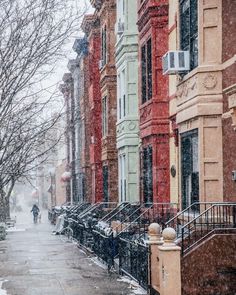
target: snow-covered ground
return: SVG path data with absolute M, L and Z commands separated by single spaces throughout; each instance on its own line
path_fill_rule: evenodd
M 8 282 L 5 280 L 1 280 L 1 277 L 0 280 L 0 295 L 10 295 L 8 294 L 7 294 L 6 290 L 2 289 L 2 286 L 4 282 Z
M 132 294 L 139 295 L 147 295 L 147 291 L 146 291 L 142 288 L 140 286 L 136 281 L 132 280 L 129 277 L 123 276 L 118 279 L 117 280 L 117 281 L 122 282 L 128 283 L 129 285 L 129 289 L 130 287 L 131 291 L 130 295 L 134 295 Z

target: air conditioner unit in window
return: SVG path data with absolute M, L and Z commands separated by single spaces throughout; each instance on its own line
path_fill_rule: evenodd
M 168 75 L 185 72 L 190 70 L 190 60 L 189 51 L 169 51 L 162 57 L 163 73 L 164 75 Z
M 104 66 L 105 65 L 104 60 L 99 60 L 99 70 L 101 70 Z

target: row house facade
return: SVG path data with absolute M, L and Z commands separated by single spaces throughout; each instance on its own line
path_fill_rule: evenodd
M 169 89 L 171 129 L 172 134 L 179 134 L 179 140 L 170 140 L 171 161 L 170 166 L 177 170 L 177 177 L 171 177 L 171 193 L 179 198 L 179 204 L 183 209 L 195 202 L 210 202 L 235 201 L 236 190 L 235 183 L 232 179 L 232 172 L 235 166 L 235 158 L 232 153 L 236 134 L 231 126 L 235 108 L 234 99 L 234 93 L 235 79 L 233 73 L 235 69 L 235 50 L 232 45 L 235 38 L 235 12 L 236 6 L 230 1 L 215 0 L 209 1 L 184 0 L 186 1 L 170 1 L 169 16 L 169 51 L 184 50 L 190 53 L 190 70 L 173 76 L 169 76 Z
M 91 185 L 90 187 L 91 179 L 90 158 L 89 151 L 90 117 L 88 97 L 88 87 L 89 83 L 88 78 L 88 51 L 86 38 L 75 39 L 73 49 L 77 55 L 76 59 L 69 61 L 68 66 L 69 73 L 64 74 L 61 88 L 65 101 L 66 123 L 65 135 L 66 143 L 66 171 L 70 172 L 70 176 L 68 176 L 68 181 L 70 185 L 68 184 L 66 201 L 75 203 L 85 201 L 91 201 Z
M 66 120 L 65 133 L 66 157 L 66 164 L 65 171 L 70 172 L 71 176 L 66 186 L 66 202 L 70 202 L 73 198 L 76 190 L 75 188 L 76 184 L 75 173 L 75 155 L 74 151 L 75 147 L 75 139 L 74 116 L 74 86 L 72 77 L 71 73 L 65 73 L 62 78 L 63 82 L 60 86 L 60 90 L 64 96 L 65 106 L 65 116 Z
M 100 201 L 140 201 L 145 203 L 176 202 L 183 209 L 198 201 L 204 202 L 230 200 L 234 199 L 235 186 L 234 180 L 234 158 L 232 153 L 235 133 L 231 124 L 235 125 L 235 98 L 233 74 L 235 63 L 235 54 L 232 46 L 234 31 L 234 5 L 230 2 L 218 0 L 205 1 L 187 0 L 176 1 L 172 0 L 108 1 L 90 0 L 95 10 L 93 14 L 85 16 L 82 25 L 85 37 L 80 39 L 74 47 L 78 55 L 72 72 L 74 86 L 75 104 L 79 103 L 79 130 L 77 152 L 81 167 L 82 183 L 75 188 L 77 194 L 82 186 L 82 196 L 79 200 Z M 171 72 L 172 75 L 163 74 L 162 58 L 168 52 L 182 52 L 189 52 L 190 67 L 187 71 Z M 85 44 L 86 50 L 82 49 L 81 44 Z
M 115 264 L 115 258 L 119 257 L 119 270 L 140 282 L 153 295 L 176 294 L 180 295 L 215 294 L 229 295 L 235 293 L 235 266 L 236 190 L 236 158 L 234 153 L 236 142 L 236 51 L 234 45 L 236 41 L 236 2 L 231 0 L 90 0 L 95 12 L 84 17 L 82 26 L 85 36 L 76 40 L 74 46 L 77 56 L 69 68 L 71 73 L 64 76 L 65 96 L 68 109 L 72 110 L 78 105 L 74 118 L 69 112 L 66 124 L 79 122 L 78 129 L 70 129 L 69 136 L 75 136 L 75 140 L 68 143 L 68 161 L 72 173 L 71 192 L 82 187 L 82 197 L 77 200 L 89 202 L 129 202 L 134 204 L 122 204 L 109 221 L 115 221 L 118 240 L 122 239 L 118 249 L 113 249 L 117 242 L 106 243 L 106 249 L 101 253 L 103 235 L 103 228 L 99 240 L 96 232 L 93 240 L 101 244 L 95 250 L 100 258 Z M 82 182 L 73 187 L 77 171 L 81 171 Z M 73 170 L 72 164 L 78 153 L 79 168 Z M 139 242 L 146 240 L 147 229 L 150 224 L 148 245 Z M 105 212 L 109 209 L 106 203 Z
M 141 192 L 141 200 L 145 202 L 170 202 L 170 197 L 169 148 L 169 111 L 168 88 L 168 77 L 162 75 L 162 57 L 168 49 L 168 1 L 164 0 L 159 1 L 149 0 L 142 1 L 138 1 L 138 16 L 139 46 L 139 113 L 141 146 L 140 150 Z
M 82 28 L 85 34 L 85 37 L 88 43 L 88 71 L 87 76 L 89 88 L 88 89 L 88 95 L 89 119 L 90 123 L 88 135 L 90 140 L 89 145 L 89 154 L 91 174 L 91 202 L 94 203 L 99 202 L 103 200 L 103 185 L 102 162 L 101 156 L 102 148 L 102 116 L 100 82 L 100 78 L 99 63 L 101 56 L 101 41 L 100 22 L 96 15 L 88 15 L 83 18 Z
M 82 197 L 78 200 L 90 202 L 135 202 L 134 221 L 129 213 L 129 205 L 124 203 L 125 214 L 114 215 L 129 239 L 119 235 L 125 243 L 118 247 L 119 266 L 121 271 L 145 284 L 151 295 L 176 294 L 180 295 L 215 294 L 228 295 L 235 291 L 235 255 L 234 251 L 236 219 L 236 158 L 234 153 L 236 142 L 236 51 L 234 45 L 236 41 L 236 2 L 231 0 L 89 0 L 94 9 L 94 14 L 85 16 L 81 26 L 86 36 L 76 40 L 74 46 L 77 56 L 64 80 L 67 102 L 71 110 L 78 103 L 77 117 L 68 115 L 67 123 L 79 121 L 78 131 L 69 131 L 79 138 L 75 139 L 75 154 L 69 152 L 68 163 L 78 154 L 82 183 L 77 186 L 82 186 Z M 144 239 L 150 222 L 148 247 L 138 242 Z M 115 251 L 112 243 L 108 243 L 106 251 L 112 245 L 111 253 Z M 67 145 L 70 151 L 74 144 L 71 140 Z M 72 174 L 72 194 L 74 178 L 72 166 L 70 166 Z M 136 266 L 140 267 L 141 271 L 136 271 Z
M 135 202 L 139 201 L 139 122 L 138 99 L 138 37 L 137 24 L 137 0 L 119 0 L 117 1 L 116 44 L 116 57 L 117 79 L 117 133 L 118 169 L 119 202 L 127 201 L 131 202 Z
M 77 89 L 76 91 L 77 95 L 76 99 L 77 103 L 77 113 L 79 124 L 79 131 L 77 143 L 78 146 L 77 151 L 78 158 L 80 162 L 80 166 L 78 166 L 80 183 L 80 195 L 82 201 L 86 201 L 91 202 L 91 178 L 90 155 L 89 149 L 90 145 L 90 110 L 88 97 L 89 81 L 88 77 L 89 69 L 88 46 L 86 37 L 76 39 L 73 48 L 77 55 L 76 59 L 77 73 L 74 77 L 76 81 L 76 85 Z
M 118 191 L 118 171 L 117 167 L 118 163 L 117 159 L 116 138 L 117 102 L 116 104 L 117 80 L 117 76 L 115 64 L 115 46 L 116 38 L 115 34 L 116 12 L 116 0 L 107 0 L 103 1 L 97 0 L 90 0 L 91 3 L 95 10 L 94 14 L 98 19 L 100 23 L 101 45 L 101 51 L 99 63 L 100 75 L 101 102 L 102 108 L 101 115 L 102 113 L 102 168 L 103 202 L 113 201 L 117 201 Z

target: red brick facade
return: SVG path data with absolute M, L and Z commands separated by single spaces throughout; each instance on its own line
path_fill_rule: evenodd
M 140 65 L 139 77 L 140 117 L 140 136 L 142 141 L 141 152 L 142 158 L 141 168 L 142 182 L 145 178 L 144 155 L 145 148 L 152 147 L 152 198 L 153 202 L 168 202 L 170 197 L 169 162 L 169 115 L 168 92 L 168 77 L 162 75 L 162 57 L 168 50 L 168 1 L 164 0 L 163 1 L 146 0 L 139 1 L 138 16 L 139 42 L 139 55 Z M 143 79 L 142 74 L 143 60 L 142 55 L 143 49 L 148 40 L 151 40 L 151 66 L 152 72 L 151 76 L 152 92 L 149 98 L 144 103 L 142 99 Z M 145 190 L 144 183 L 141 192 L 141 198 L 145 201 Z
M 84 19 L 82 27 L 87 36 L 88 46 L 88 62 L 89 86 L 88 90 L 89 108 L 90 121 L 89 128 L 88 132 L 90 141 L 89 146 L 90 155 L 91 181 L 91 199 L 93 203 L 102 201 L 102 171 L 101 150 L 102 132 L 101 128 L 102 124 L 101 119 L 101 102 L 100 79 L 99 62 L 101 54 L 101 44 L 100 27 L 100 23 L 96 16 L 92 15 L 87 15 Z
M 101 43 L 102 41 L 100 60 L 103 61 L 100 65 L 100 84 L 101 90 L 102 112 L 102 124 L 103 128 L 102 141 L 102 158 L 103 180 L 103 201 L 118 201 L 118 172 L 117 161 L 116 138 L 116 122 L 117 118 L 116 103 L 116 79 L 115 56 L 115 46 L 116 38 L 115 33 L 116 11 L 116 0 L 97 1 L 95 0 L 90 2 L 96 8 L 95 15 L 100 20 L 101 38 Z

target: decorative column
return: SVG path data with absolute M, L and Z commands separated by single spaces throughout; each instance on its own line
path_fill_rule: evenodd
M 159 255 L 159 268 L 160 288 L 160 292 L 159 290 L 160 295 L 181 295 L 181 273 L 180 256 L 180 252 L 181 248 L 174 243 L 176 236 L 176 231 L 172 228 L 167 228 L 163 230 L 162 236 L 164 241 L 163 245 L 158 247 Z
M 152 223 L 149 227 L 148 229 L 149 237 L 149 241 L 148 243 L 150 247 L 150 251 L 149 270 L 149 285 L 151 286 L 151 290 L 152 294 L 156 292 L 160 292 L 160 275 L 159 268 L 160 270 L 159 257 L 159 250 L 158 246 L 160 246 L 163 244 L 163 240 L 161 238 L 161 230 L 160 225 L 156 223 Z

